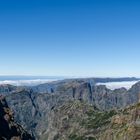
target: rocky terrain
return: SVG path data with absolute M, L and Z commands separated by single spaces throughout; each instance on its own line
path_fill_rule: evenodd
M 1 95 L 5 95 L 9 94 L 13 91 L 15 91 L 17 87 L 16 86 L 8 85 L 4 84 L 6 85 L 0 85 L 0 93 Z
M 49 139 L 50 140 L 140 140 L 140 103 L 136 104 L 137 105 L 130 106 L 124 109 L 119 110 L 115 110 L 105 111 L 103 112 L 92 106 L 90 106 L 85 103 L 77 101 L 73 101 L 75 102 L 70 102 L 65 104 L 60 107 L 53 110 L 51 117 L 49 117 L 49 125 L 47 130 L 43 135 L 41 140 Z
M 11 94 L 15 92 L 18 92 L 28 87 L 16 86 L 15 86 L 7 84 L 1 84 L 0 87 L 0 95 L 7 95 Z
M 56 131 L 52 126 L 56 124 L 49 123 L 51 122 L 55 122 L 56 118 L 52 116 L 59 116 L 59 111 L 58 111 L 58 115 L 55 110 L 59 110 L 63 110 L 63 106 L 69 106 L 69 102 L 73 106 L 78 103 L 82 103 L 85 107 L 81 107 L 81 113 L 77 108 L 75 109 L 68 107 L 64 109 L 65 112 L 60 113 L 60 117 L 65 118 L 65 114 L 67 114 L 72 111 L 77 112 L 74 116 L 79 115 L 83 119 L 89 116 L 82 116 L 82 114 L 85 114 L 85 110 L 82 109 L 87 107 L 87 111 L 94 109 L 98 112 L 99 110 L 99 116 L 101 115 L 101 120 L 104 119 L 101 114 L 107 111 L 107 116 L 110 111 L 115 110 L 116 113 L 118 109 L 125 108 L 130 105 L 138 103 L 140 95 L 140 82 L 132 86 L 132 88 L 128 90 L 124 88 L 117 89 L 115 90 L 111 90 L 107 88 L 103 85 L 96 85 L 97 81 L 99 82 L 108 81 L 116 81 L 121 79 L 99 79 L 101 78 L 94 79 L 90 78 L 88 79 L 79 79 L 65 80 L 43 84 L 38 86 L 30 87 L 18 87 L 7 85 L 5 85 L 6 89 L 10 89 L 3 93 L 6 97 L 7 102 L 9 107 L 14 111 L 15 115 L 15 120 L 22 125 L 25 129 L 36 137 L 36 139 L 40 139 L 42 140 L 48 138 L 48 140 L 57 139 L 57 132 L 61 140 L 62 140 L 60 136 L 59 128 L 55 127 Z M 88 128 L 87 130 L 79 129 L 79 123 L 77 127 L 79 130 L 78 137 L 82 133 L 87 137 L 95 137 L 93 136 L 87 135 L 83 131 L 89 133 Z M 103 126 L 99 132 L 105 131 Z M 62 123 L 56 125 L 58 125 L 60 128 Z M 74 126 L 70 126 L 68 125 L 68 129 Z M 96 116 L 96 112 L 92 114 Z M 110 118 L 115 114 L 111 114 Z M 65 132 L 71 134 L 70 131 Z M 95 138 L 99 138 L 96 135 Z M 65 137 L 64 140 L 68 140 Z M 73 139 L 73 135 L 72 137 L 71 139 Z M 73 123 L 76 124 L 76 122 Z M 62 126 L 63 128 L 63 123 Z
M 2 96 L 0 96 L 0 140 L 33 140 L 35 139 L 20 126 L 22 125 L 20 125 L 14 121 L 14 117 L 13 113 L 8 106 L 6 101 L 4 97 Z

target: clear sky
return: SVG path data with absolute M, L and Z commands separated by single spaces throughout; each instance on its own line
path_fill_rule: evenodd
M 79 76 L 105 76 L 103 77 L 111 76 L 115 77 L 120 76 L 140 76 L 140 0 L 1 0 L 0 3 L 0 75 L 34 75 Z

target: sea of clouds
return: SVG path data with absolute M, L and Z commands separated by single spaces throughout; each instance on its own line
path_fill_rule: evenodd
M 115 82 L 101 83 L 97 83 L 97 85 L 104 85 L 108 88 L 112 90 L 124 87 L 124 88 L 129 89 L 135 84 L 139 81 L 127 81 L 129 82 L 125 81 L 127 82 Z
M 66 77 L 35 77 L 37 76 L 31 77 L 24 77 L 26 76 L 22 77 L 18 76 L 18 77 L 13 76 L 9 77 L 9 76 L 4 77 L 0 76 L 0 85 L 3 84 L 9 84 L 17 86 L 35 86 L 37 85 L 46 83 L 54 81 L 66 79 Z M 112 90 L 117 89 L 123 87 L 127 89 L 130 89 L 134 84 L 138 82 L 139 81 L 126 81 L 124 82 L 113 82 L 101 83 L 97 83 L 97 85 L 104 85 L 108 88 Z M 74 76 L 73 78 L 75 78 Z
M 1 79 L 0 84 L 8 84 L 16 86 L 33 86 L 46 83 L 54 81 L 57 81 L 59 79 L 34 79 L 32 80 L 2 80 Z

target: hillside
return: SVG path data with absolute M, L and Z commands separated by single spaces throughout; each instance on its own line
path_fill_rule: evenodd
M 114 110 L 102 112 L 95 108 L 84 103 L 82 103 L 78 101 L 73 101 L 75 102 L 70 102 L 64 105 L 63 105 L 59 108 L 54 109 L 52 114 L 49 120 L 49 126 L 47 131 L 46 131 L 41 139 L 42 140 L 48 139 L 49 140 L 140 140 L 140 103 L 136 104 L 137 105 L 130 106 L 122 110 L 118 110 L 118 111 Z

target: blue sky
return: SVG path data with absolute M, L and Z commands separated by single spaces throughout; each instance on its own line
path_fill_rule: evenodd
M 34 75 L 79 76 L 102 76 L 106 77 L 128 76 L 136 76 L 140 77 L 140 64 L 139 60 L 140 50 L 140 1 L 136 0 L 19 0 L 4 0 L 0 2 L 0 75 Z

